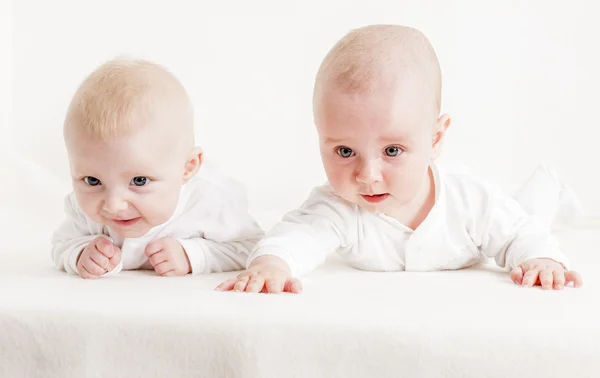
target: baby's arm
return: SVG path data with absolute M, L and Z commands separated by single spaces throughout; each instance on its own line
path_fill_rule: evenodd
M 222 176 L 216 178 L 205 173 L 210 180 L 202 178 L 193 184 L 193 192 L 187 200 L 187 214 L 178 221 L 186 223 L 176 227 L 194 231 L 193 235 L 185 235 L 174 233 L 173 238 L 165 238 L 148 244 L 145 251 L 158 274 L 171 270 L 177 275 L 192 273 L 193 275 L 240 270 L 244 268 L 248 256 L 264 232 L 248 211 L 245 188 L 234 181 Z M 167 261 L 160 269 L 154 264 Z
M 483 194 L 482 211 L 470 230 L 472 236 L 484 254 L 495 259 L 496 263 L 502 267 L 508 267 L 511 271 L 511 278 L 515 283 L 527 286 L 541 285 L 544 289 L 562 289 L 565 285 L 572 281 L 577 288 L 582 283 L 581 276 L 576 272 L 568 270 L 568 259 L 561 251 L 556 240 L 551 234 L 549 229 L 525 212 L 514 199 L 496 190 L 489 189 Z
M 308 272 L 323 262 L 328 254 L 343 245 L 349 245 L 348 224 L 357 218 L 352 207 L 343 202 L 323 188 L 317 188 L 301 208 L 289 213 L 259 242 L 248 260 L 247 270 L 236 277 L 219 285 L 218 290 L 228 290 L 254 292 L 268 292 L 277 293 L 283 291 L 298 293 L 302 290 L 299 280 L 293 278 Z
M 263 232 L 254 221 L 238 226 L 245 227 L 246 232 L 233 233 L 222 237 L 219 235 L 211 235 L 207 234 L 203 237 L 198 237 L 183 239 L 176 239 L 179 243 L 189 262 L 189 271 L 184 274 L 192 273 L 192 275 L 241 270 L 245 267 L 245 263 L 252 249 L 263 234 Z M 223 224 L 222 227 L 227 227 L 227 224 Z M 237 223 L 241 220 L 237 218 Z
M 112 244 L 112 242 L 103 235 L 102 226 L 88 221 L 75 202 L 72 194 L 65 198 L 65 211 L 67 219 L 62 224 L 54 233 L 51 240 L 52 246 L 51 254 L 56 267 L 65 271 L 70 274 L 77 274 L 85 278 L 96 278 L 113 269 L 120 261 L 120 250 Z

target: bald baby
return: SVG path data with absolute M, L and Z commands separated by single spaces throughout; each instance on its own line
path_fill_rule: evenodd
M 321 156 L 328 183 L 315 189 L 301 207 L 288 213 L 258 244 L 249 258 L 246 271 L 220 285 L 218 289 L 253 292 L 302 292 L 302 286 L 296 275 L 307 273 L 326 260 L 328 254 L 335 251 L 352 266 L 362 270 L 387 272 L 397 270 L 429 271 L 465 268 L 479 262 L 482 256 L 493 257 L 499 265 L 512 267 L 511 278 L 517 284 L 559 289 L 572 280 L 577 288 L 582 282 L 579 274 L 565 269 L 566 258 L 554 246 L 550 233 L 532 221 L 515 200 L 483 185 L 466 175 L 442 174 L 436 165 L 450 121 L 449 115 L 441 114 L 441 76 L 439 63 L 433 48 L 423 33 L 410 27 L 389 25 L 373 25 L 350 31 L 328 53 L 318 71 L 313 94 L 314 119 L 318 132 Z M 547 170 L 541 170 L 521 189 L 544 208 L 557 209 L 556 199 L 563 197 L 564 185 Z

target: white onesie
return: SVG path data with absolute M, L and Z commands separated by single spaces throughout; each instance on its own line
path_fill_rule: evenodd
M 248 260 L 247 266 L 256 258 L 263 255 L 274 255 L 283 259 L 289 266 L 294 276 L 303 275 L 322 263 L 330 252 L 337 252 L 352 266 L 359 269 L 373 271 L 428 271 L 463 268 L 475 264 L 485 258 L 494 258 L 498 266 L 511 268 L 526 260 L 536 258 L 551 258 L 567 266 L 567 259 L 560 249 L 544 219 L 530 216 L 515 199 L 499 191 L 480 183 L 468 175 L 440 173 L 436 165 L 431 164 L 435 185 L 435 204 L 426 218 L 416 230 L 412 230 L 391 217 L 366 211 L 355 204 L 347 202 L 335 194 L 329 185 L 317 187 L 299 209 L 289 212 L 257 245 Z M 554 201 L 559 201 L 561 184 L 542 166 L 519 193 L 521 198 L 531 200 L 530 192 L 536 192 Z M 535 208 L 544 208 L 540 203 L 529 206 Z

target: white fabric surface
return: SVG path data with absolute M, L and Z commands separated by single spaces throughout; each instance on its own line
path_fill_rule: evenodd
M 55 270 L 45 250 L 21 248 L 18 258 L 5 254 L 0 257 L 0 377 L 312 377 L 547 377 L 596 377 L 600 369 L 600 312 L 598 300 L 600 259 L 596 251 L 600 242 L 600 231 L 579 230 L 560 235 L 561 242 L 586 280 L 582 289 L 567 288 L 560 292 L 521 288 L 511 283 L 507 274 L 492 266 L 455 271 L 418 273 L 410 272 L 376 273 L 355 270 L 333 260 L 304 279 L 304 292 L 300 295 L 278 295 L 223 293 L 211 291 L 218 283 L 235 273 L 226 273 L 178 278 L 159 278 L 148 272 L 128 272 L 98 280 L 85 280 Z
M 412 272 L 375 273 L 355 270 L 334 260 L 303 279 L 304 291 L 301 295 L 258 295 L 213 292 L 213 287 L 236 273 L 166 278 L 156 277 L 152 272 L 130 271 L 98 280 L 86 280 L 57 271 L 49 257 L 51 232 L 63 218 L 62 199 L 68 187 L 16 154 L 0 155 L 0 220 L 0 378 L 158 377 L 412 377 L 597 377 L 600 367 L 600 281 L 596 270 L 600 268 L 600 229 L 572 230 L 558 235 L 561 246 L 570 259 L 573 267 L 582 273 L 586 284 L 580 289 L 567 288 L 560 292 L 520 288 L 511 283 L 507 274 L 492 266 L 455 271 L 418 273 Z M 264 228 L 273 224 L 283 211 L 273 209 L 268 213 L 255 213 Z

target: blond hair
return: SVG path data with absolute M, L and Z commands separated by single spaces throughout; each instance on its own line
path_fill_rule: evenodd
M 169 110 L 178 119 L 174 122 L 183 122 L 188 127 L 193 128 L 193 109 L 185 89 L 173 74 L 160 65 L 145 60 L 122 58 L 117 58 L 102 64 L 84 80 L 74 95 L 67 112 L 64 125 L 65 133 L 71 129 L 88 136 L 101 138 L 105 140 L 130 134 L 145 121 L 161 111 Z
M 408 74 L 418 74 L 431 89 L 434 97 L 434 105 L 439 113 L 441 105 L 441 71 L 437 56 L 430 42 L 422 32 L 410 27 L 395 25 L 371 25 L 352 30 L 336 43 L 326 56 L 320 66 L 316 77 L 314 94 L 316 99 L 318 91 L 326 84 L 333 85 L 336 89 L 348 92 L 362 92 L 367 93 L 383 89 L 394 88 L 403 77 Z

